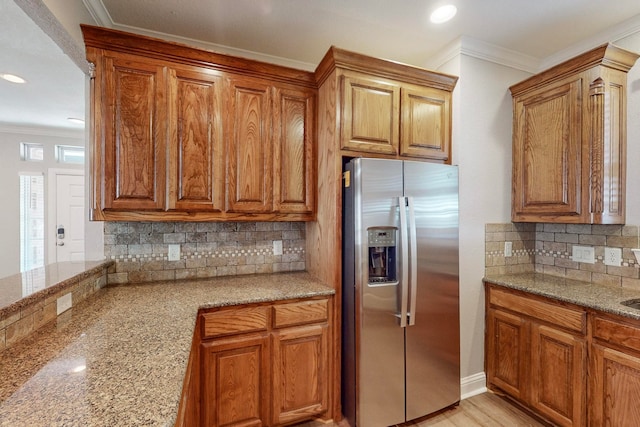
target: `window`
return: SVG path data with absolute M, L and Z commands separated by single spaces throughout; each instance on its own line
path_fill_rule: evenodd
M 44 176 L 41 174 L 21 174 L 20 179 L 20 262 L 21 272 L 44 266 Z
M 34 143 L 20 143 L 21 160 L 26 161 L 44 161 L 44 148 L 42 144 Z
M 80 146 L 56 145 L 55 148 L 56 159 L 59 163 L 74 164 L 83 164 L 84 160 L 85 152 L 84 147 Z

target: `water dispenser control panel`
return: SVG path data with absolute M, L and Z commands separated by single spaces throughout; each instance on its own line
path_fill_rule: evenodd
M 397 284 L 396 269 L 396 241 L 397 227 L 371 227 L 367 229 L 369 254 L 369 285 Z

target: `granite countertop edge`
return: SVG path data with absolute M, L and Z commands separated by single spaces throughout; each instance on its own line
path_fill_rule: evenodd
M 487 276 L 483 278 L 483 282 L 488 282 L 505 287 L 538 295 L 596 310 L 633 319 L 640 320 L 640 310 L 625 306 L 622 302 L 635 299 L 640 299 L 640 290 L 626 288 L 577 280 L 568 278 L 539 273 L 520 273 L 514 274 Z
M 281 273 L 107 286 L 26 339 L 0 352 L 0 365 L 7 374 L 0 377 L 0 426 L 24 423 L 33 426 L 57 425 L 74 426 L 148 425 L 167 426 L 175 423 L 198 312 L 203 309 L 255 303 L 282 301 L 333 295 L 335 291 L 306 272 Z M 78 359 L 87 366 L 81 374 L 69 374 Z

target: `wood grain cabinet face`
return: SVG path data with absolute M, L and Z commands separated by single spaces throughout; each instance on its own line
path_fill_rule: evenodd
M 170 126 L 171 130 L 169 149 L 169 209 L 189 211 L 205 211 L 220 212 L 224 207 L 224 168 L 222 114 L 222 78 L 208 73 L 201 69 L 177 68 L 170 71 L 171 93 L 170 105 L 172 109 Z
M 451 92 L 437 89 L 417 86 L 406 86 L 401 89 L 400 147 L 400 156 L 436 159 L 444 161 L 450 161 L 451 121 Z
M 398 155 L 400 92 L 400 87 L 395 83 L 360 74 L 347 74 L 342 77 L 341 88 L 342 92 L 341 147 L 343 149 L 373 153 L 394 155 Z
M 536 222 L 614 224 L 625 224 L 626 140 L 626 75 L 637 59 L 637 55 L 609 44 L 605 44 L 512 86 L 513 104 L 513 161 L 512 218 L 513 222 Z
M 486 365 L 488 386 L 498 388 L 520 403 L 529 407 L 545 418 L 560 426 L 586 426 L 587 359 L 586 342 L 586 313 L 572 308 L 564 307 L 488 286 L 487 296 Z
M 315 137 L 315 95 L 313 91 L 300 89 L 276 87 L 273 116 L 274 124 L 273 177 L 274 207 L 275 211 L 283 213 L 290 213 L 313 214 L 315 201 L 314 196 L 315 189 L 314 182 L 314 146 L 313 142 Z
M 158 63 L 150 61 L 140 62 L 130 55 L 115 54 L 103 57 L 102 89 L 101 98 L 105 100 L 103 123 L 104 140 L 98 159 L 101 169 L 97 176 L 103 180 L 95 183 L 96 188 L 100 193 L 100 208 L 107 210 L 163 210 L 165 201 L 165 192 L 166 126 L 167 114 L 166 99 L 167 95 L 166 68 Z
M 273 204 L 271 111 L 272 89 L 269 85 L 254 79 L 239 79 L 234 78 L 229 81 L 228 113 L 230 118 L 229 122 L 227 154 L 227 210 L 233 212 L 269 212 L 273 210 Z

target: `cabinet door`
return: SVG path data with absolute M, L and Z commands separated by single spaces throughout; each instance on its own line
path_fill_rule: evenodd
M 414 86 L 403 86 L 401 90 L 401 122 L 400 145 L 400 155 L 405 156 L 436 159 L 450 162 L 451 151 L 450 147 L 451 139 L 451 92 L 437 89 Z
M 272 333 L 273 369 L 273 424 L 284 424 L 307 419 L 325 412 L 328 407 L 328 389 L 329 385 L 327 373 L 328 356 L 327 325 L 314 325 L 277 330 Z
M 314 207 L 314 164 L 315 108 L 315 96 L 313 91 L 308 90 L 284 88 L 276 88 L 274 115 L 274 189 L 274 211 L 282 213 L 293 213 L 312 214 Z
M 545 326 L 534 323 L 531 328 L 531 405 L 548 419 L 561 426 L 581 426 L 586 424 L 585 410 L 586 390 L 586 353 L 584 340 L 567 333 Z
M 207 427 L 222 426 L 257 426 L 268 425 L 269 394 L 268 336 L 250 336 L 204 342 L 201 346 L 202 364 L 202 384 L 201 405 L 202 425 Z
M 342 76 L 341 131 L 341 149 L 372 153 L 398 155 L 400 89 L 398 85 L 384 80 L 364 75 L 353 75 L 349 74 Z
M 145 62 L 126 55 L 113 54 L 104 58 L 104 82 L 102 98 L 104 113 L 104 137 L 102 149 L 103 164 L 100 173 L 103 187 L 101 205 L 104 210 L 164 210 L 165 198 L 166 123 L 167 119 L 166 84 L 165 67 L 153 62 Z
M 272 211 L 273 186 L 272 175 L 271 105 L 271 87 L 257 80 L 246 78 L 235 78 L 230 80 L 229 107 L 229 119 L 227 159 L 227 206 L 229 211 L 234 212 L 261 213 Z
M 592 374 L 590 374 L 590 425 L 597 426 L 636 426 L 640 417 L 640 408 L 638 404 L 640 397 L 640 357 L 635 356 L 604 347 L 598 344 L 593 344 L 591 362 Z
M 529 370 L 527 355 L 529 342 L 527 338 L 529 334 L 529 325 L 523 318 L 490 308 L 487 318 L 487 335 L 486 346 L 487 381 L 506 392 L 513 397 L 524 400 L 526 396 L 526 380 Z
M 222 124 L 221 116 L 222 112 L 222 79 L 198 69 L 171 69 L 171 133 L 169 149 L 169 209 L 196 211 L 221 211 L 224 205 L 224 166 Z
M 513 179 L 512 220 L 534 222 L 539 221 L 580 222 L 588 219 L 588 207 L 583 202 L 584 198 L 589 199 L 588 191 L 582 192 L 583 184 L 588 184 L 587 180 L 583 181 L 581 116 L 582 108 L 582 80 L 576 76 L 558 83 L 550 88 L 544 88 L 514 99 Z

